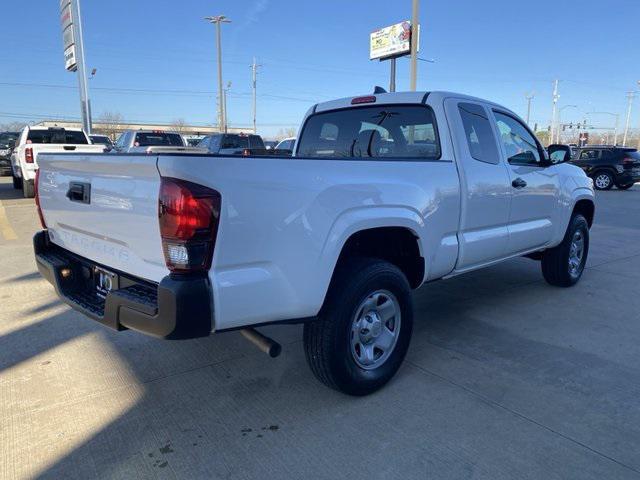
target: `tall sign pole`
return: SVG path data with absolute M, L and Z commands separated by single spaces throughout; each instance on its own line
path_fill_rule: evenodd
M 77 73 L 78 77 L 81 106 L 81 110 L 83 129 L 87 134 L 91 134 L 92 126 L 91 112 L 83 44 L 83 37 L 80 6 L 80 0 L 60 0 L 61 22 L 63 37 L 65 64 L 66 70 Z
M 414 38 L 414 29 L 409 21 L 405 21 L 375 31 L 370 34 L 370 60 L 377 60 L 381 61 L 390 60 L 390 71 L 389 92 L 395 92 L 396 88 L 396 58 L 409 54 L 411 50 L 411 43 Z
M 416 91 L 417 85 L 417 56 L 418 52 L 419 30 L 419 0 L 412 0 L 412 13 L 411 28 L 412 32 L 411 39 L 411 49 L 410 72 L 410 91 Z

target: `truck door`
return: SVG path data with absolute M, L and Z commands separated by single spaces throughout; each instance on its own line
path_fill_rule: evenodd
M 506 166 L 502 160 L 490 118 L 490 113 L 484 105 L 472 101 L 454 98 L 445 100 L 445 106 L 458 166 L 461 185 L 461 209 L 458 238 L 460 248 L 456 271 L 461 271 L 504 258 L 508 241 L 508 225 L 511 195 L 511 183 Z
M 507 254 L 514 254 L 544 246 L 551 241 L 554 231 L 553 215 L 558 203 L 559 181 L 556 167 L 545 162 L 542 148 L 534 136 L 524 124 L 512 114 L 497 109 L 493 109 L 496 132 L 500 139 L 502 153 L 509 172 L 512 195 L 509 223 L 509 239 Z

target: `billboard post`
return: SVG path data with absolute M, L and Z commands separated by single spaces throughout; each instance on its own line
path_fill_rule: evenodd
M 396 59 L 411 53 L 412 24 L 408 21 L 404 21 L 375 31 L 370 34 L 370 60 L 390 60 L 390 91 L 394 93 L 396 84 Z
M 90 102 L 89 97 L 83 46 L 83 40 L 80 7 L 80 0 L 60 0 L 61 23 L 63 38 L 65 69 L 68 71 L 77 73 L 78 77 L 81 105 L 81 109 L 83 129 L 88 135 L 91 134 L 92 126 Z

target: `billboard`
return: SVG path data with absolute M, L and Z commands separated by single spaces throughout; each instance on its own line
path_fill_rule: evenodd
M 65 69 L 72 72 L 77 70 L 76 57 L 76 50 L 74 32 L 73 12 L 71 2 L 71 0 L 60 0 L 60 17 L 62 30 L 64 55 L 65 65 Z
M 404 21 L 375 31 L 370 34 L 370 60 L 391 58 L 405 55 L 411 52 L 411 21 Z

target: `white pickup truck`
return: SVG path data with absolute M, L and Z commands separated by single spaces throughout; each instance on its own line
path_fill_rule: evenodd
M 34 186 L 35 175 L 38 168 L 38 158 L 41 153 L 66 152 L 101 153 L 105 151 L 105 145 L 93 145 L 83 130 L 77 129 L 69 129 L 54 127 L 48 127 L 26 126 L 16 141 L 11 157 L 11 165 L 14 188 L 23 190 L 24 197 L 33 198 L 35 193 Z
M 37 267 L 66 302 L 89 317 L 115 329 L 131 329 L 169 339 L 190 338 L 237 329 L 271 355 L 278 354 L 278 344 L 254 330 L 257 326 L 278 323 L 304 323 L 304 349 L 313 374 L 328 386 L 353 395 L 364 395 L 381 387 L 396 373 L 408 349 L 413 319 L 411 290 L 431 281 L 446 278 L 522 255 L 541 262 L 543 277 L 552 285 L 567 287 L 579 281 L 587 258 L 595 202 L 592 181 L 578 168 L 567 163 L 569 147 L 552 147 L 550 157 L 521 119 L 507 108 L 484 100 L 447 92 L 403 92 L 342 99 L 314 105 L 305 116 L 292 157 L 246 157 L 194 154 L 43 154 L 40 164 L 37 201 L 44 230 L 34 236 Z

